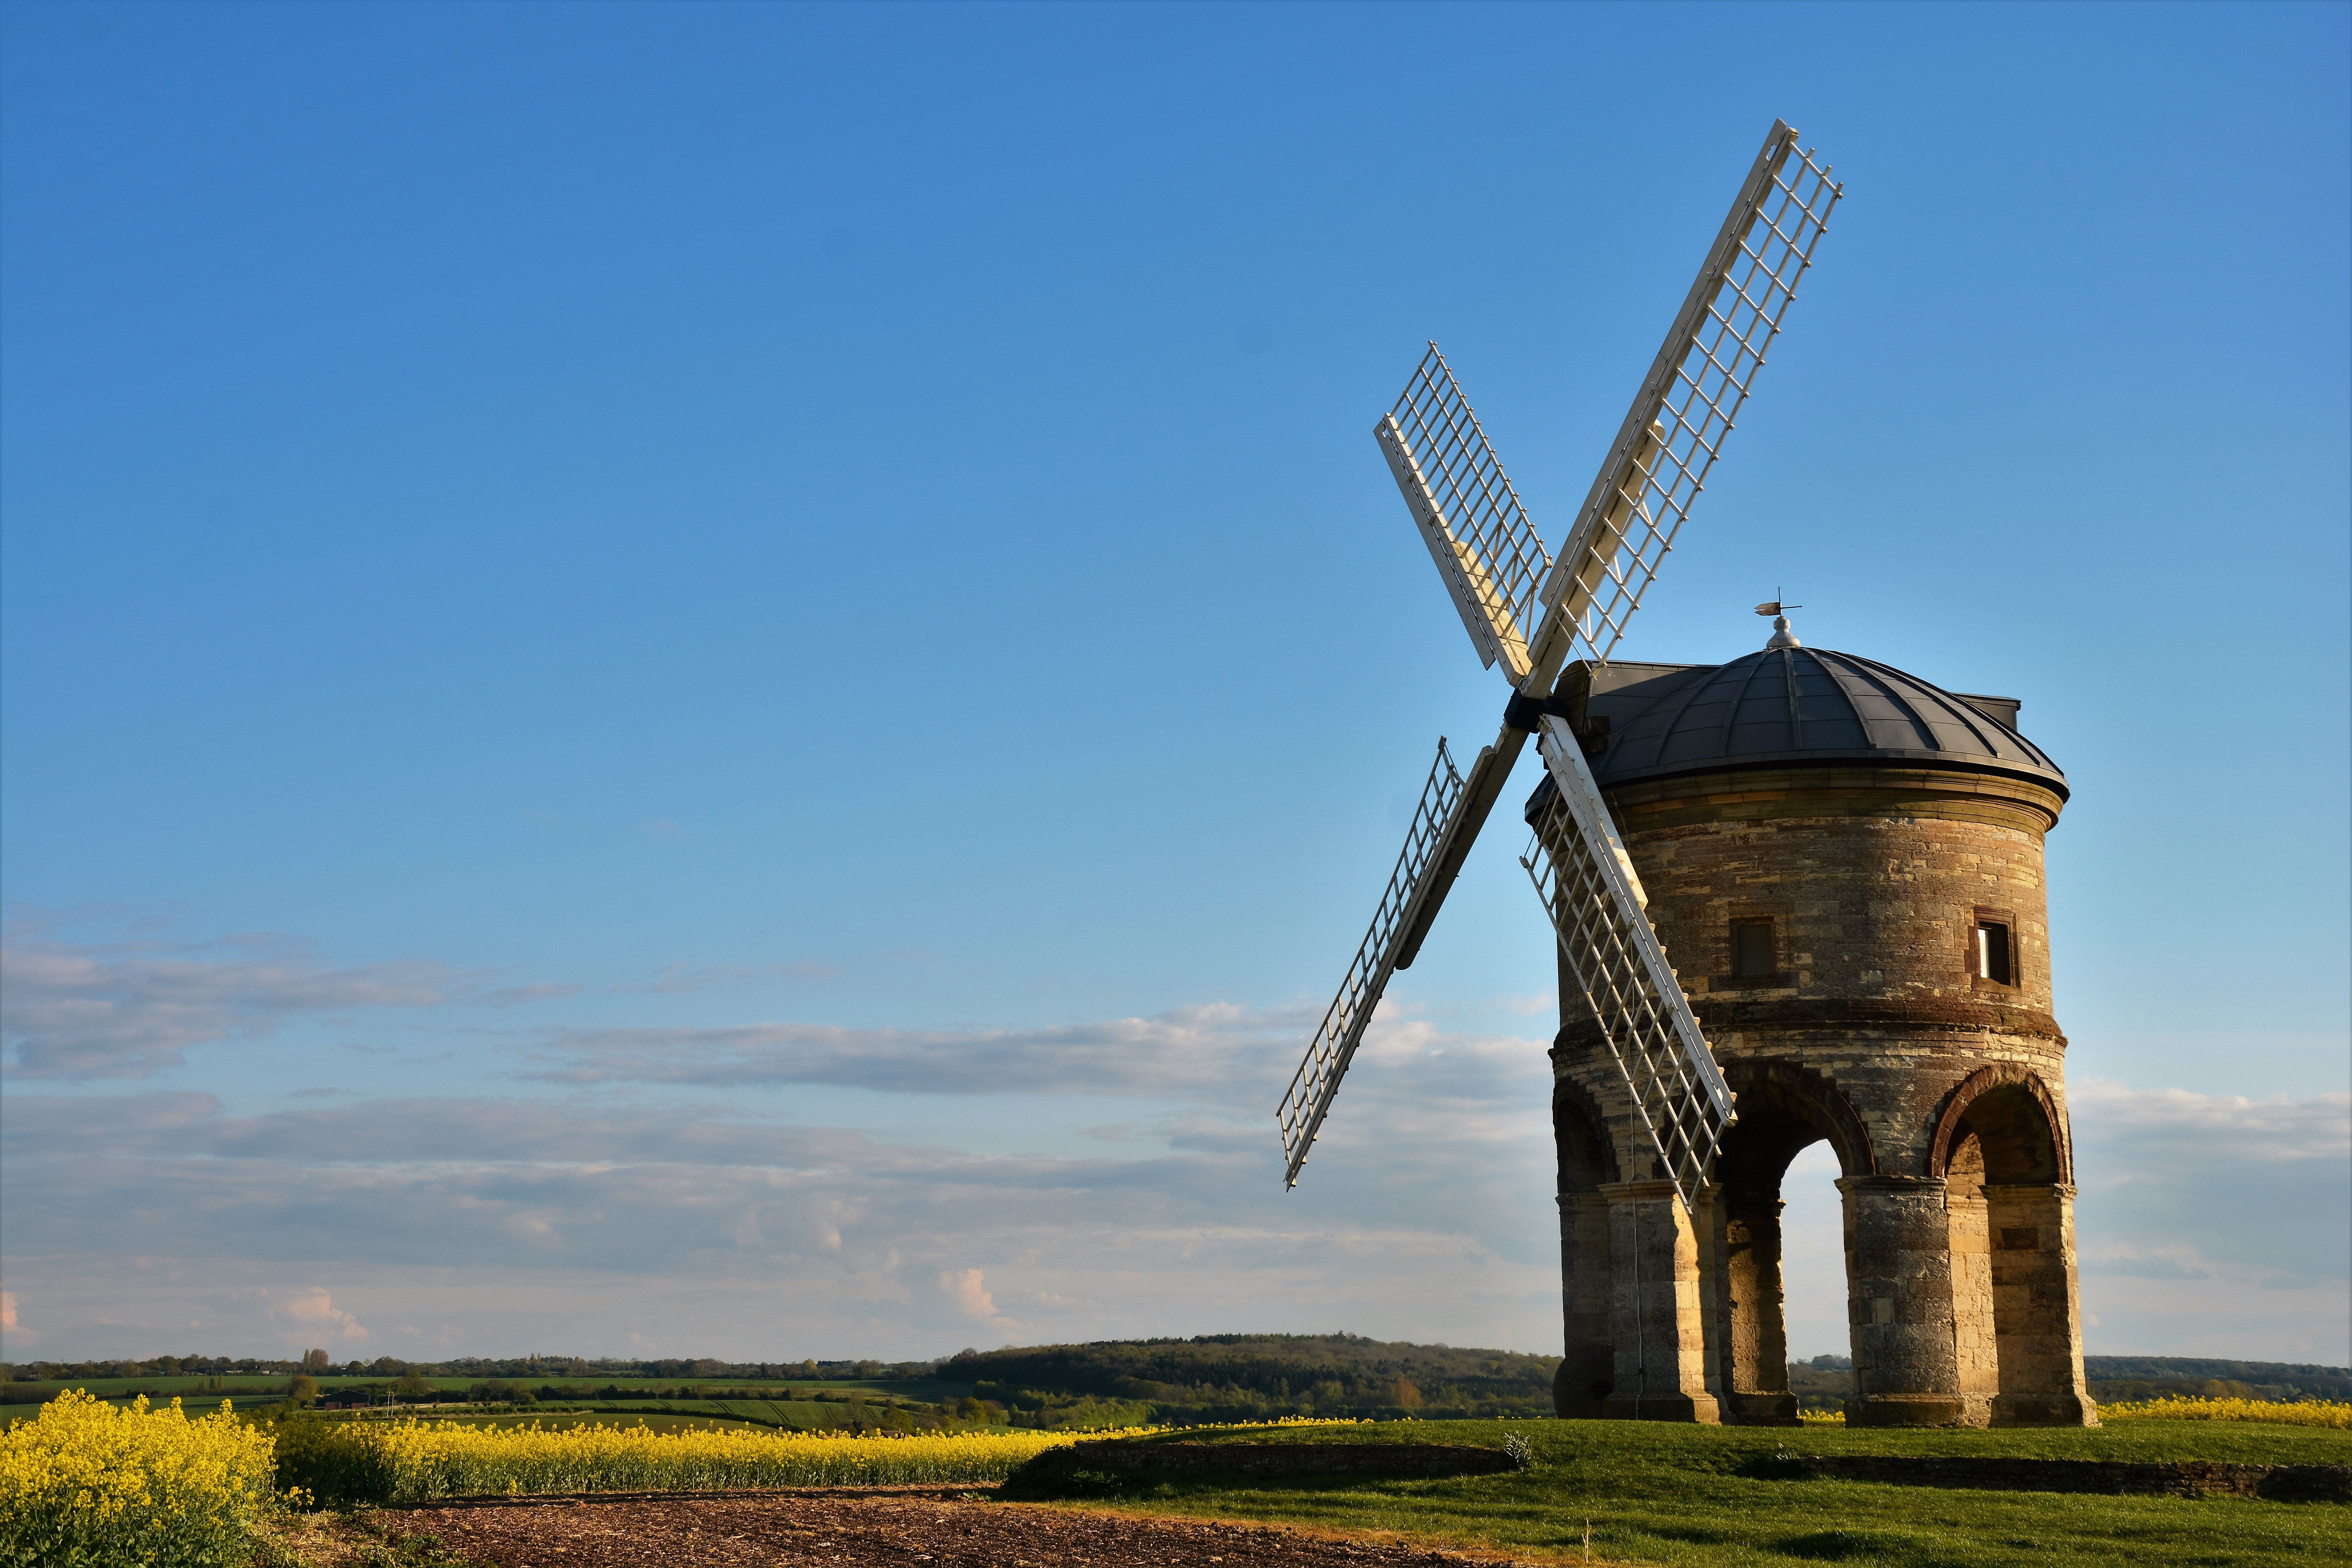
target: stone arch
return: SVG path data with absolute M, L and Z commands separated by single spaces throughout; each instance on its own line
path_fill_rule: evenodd
M 1602 1185 L 1621 1180 L 1614 1145 L 1608 1132 L 1608 1121 L 1594 1100 L 1582 1088 L 1564 1078 L 1556 1081 L 1553 1111 L 1555 1139 L 1558 1154 L 1558 1191 L 1562 1194 L 1596 1194 Z
M 1753 1121 L 1760 1126 L 1789 1118 L 1810 1127 L 1831 1143 L 1840 1162 L 1842 1177 L 1878 1174 L 1878 1161 L 1866 1126 L 1844 1092 L 1828 1077 L 1789 1060 L 1748 1058 L 1727 1063 L 1724 1071 L 1743 1126 Z M 1798 1150 L 1815 1140 L 1807 1138 L 1789 1148 L 1780 1165 L 1783 1169 Z
M 1735 1092 L 1738 1121 L 1726 1133 L 1714 1171 L 1722 1261 L 1717 1286 L 1722 1331 L 1718 1367 L 1726 1418 L 1746 1425 L 1791 1425 L 1796 1421 L 1796 1401 L 1789 1392 L 1781 1255 L 1781 1182 L 1795 1154 L 1814 1142 L 1829 1141 L 1846 1176 L 1875 1174 L 1876 1162 L 1866 1127 L 1846 1096 L 1830 1078 L 1793 1061 L 1748 1058 L 1726 1064 L 1726 1080 Z
M 1927 1175 L 1942 1182 L 1948 1233 L 1957 1386 L 1970 1421 L 1998 1426 L 2096 1424 L 2080 1378 L 2079 1323 L 2073 1282 L 2071 1153 L 2065 1123 L 2040 1077 L 2020 1064 L 2003 1063 L 1979 1068 L 1946 1094 L 1929 1146 Z
M 1938 1180 L 1981 1171 L 1979 1181 L 1996 1184 L 2071 1184 L 2074 1179 L 2066 1123 L 2042 1079 L 2021 1064 L 2000 1063 L 1980 1068 L 1954 1087 L 1945 1097 L 1929 1145 L 1927 1175 Z M 1971 1140 L 1979 1146 L 1972 1153 L 1966 1146 Z

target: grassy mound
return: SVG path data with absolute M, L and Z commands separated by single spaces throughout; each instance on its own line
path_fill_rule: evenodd
M 1793 1468 L 1771 1463 L 1777 1453 L 1963 1455 L 2144 1461 L 2205 1459 L 2240 1463 L 2352 1464 L 2352 1432 L 2254 1423 L 2129 1422 L 2097 1430 L 1912 1431 L 1746 1428 L 1559 1420 L 1528 1422 L 1417 1422 L 1241 1433 L 1184 1432 L 1139 1441 L 1441 1442 L 1498 1447 L 1514 1436 L 1530 1445 L 1530 1468 L 1515 1473 L 1433 1480 L 1304 1478 L 1279 1481 L 1112 1471 L 1069 1453 L 1034 1459 L 1009 1480 L 1005 1495 L 1137 1511 L 1291 1522 L 1334 1529 L 1392 1531 L 1423 1540 L 1580 1560 L 1588 1520 L 1595 1561 L 1716 1567 L 1826 1562 L 1888 1568 L 2165 1568 L 2168 1565 L 2297 1564 L 2352 1558 L 2352 1510 L 2339 1505 L 1939 1489 L 1827 1479 L 1783 1479 Z

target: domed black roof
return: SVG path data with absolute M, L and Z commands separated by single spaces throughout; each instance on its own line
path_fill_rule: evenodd
M 1769 648 L 1716 667 L 1691 667 L 1638 681 L 1643 705 L 1626 712 L 1630 689 L 1614 703 L 1595 700 L 1591 711 L 1615 708 L 1606 750 L 1592 760 L 1596 781 L 1605 786 L 1731 768 L 1917 763 L 2023 776 L 2066 794 L 2063 773 L 2039 748 L 1986 710 L 1996 706 L 2013 718 L 2016 706 L 1985 699 L 1970 701 L 1882 663 L 1834 651 L 1804 647 Z

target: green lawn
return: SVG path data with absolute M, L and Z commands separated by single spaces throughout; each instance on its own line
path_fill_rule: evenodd
M 2097 1431 L 1864 1431 L 1701 1427 L 1660 1422 L 1417 1422 L 1255 1433 L 1173 1435 L 1166 1440 L 1275 1442 L 1435 1441 L 1498 1447 L 1507 1434 L 1525 1437 L 1535 1452 L 1532 1468 L 1513 1474 L 1421 1481 L 1097 1482 L 1080 1506 L 1393 1531 L 1419 1538 L 1578 1560 L 1588 1519 L 1595 1561 L 1685 1565 L 1787 1564 L 1818 1560 L 1870 1568 L 1970 1568 L 2279 1564 L 2352 1562 L 2352 1510 L 2340 1505 L 1951 1490 L 1822 1479 L 1768 1479 L 1743 1473 L 1775 1453 L 1986 1454 L 2139 1460 L 2191 1458 L 2285 1463 L 2352 1463 L 2352 1433 L 2258 1424 L 2120 1422 Z

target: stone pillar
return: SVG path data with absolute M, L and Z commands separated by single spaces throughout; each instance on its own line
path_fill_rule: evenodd
M 1719 1413 L 1729 1384 L 1723 1374 L 1727 1355 L 1727 1300 L 1725 1261 L 1727 1222 L 1720 1184 L 1706 1184 L 1700 1186 L 1697 1205 L 1691 1215 L 1696 1258 L 1704 1391 L 1717 1400 Z
M 1563 1418 L 1598 1418 L 1615 1382 L 1609 1200 L 1598 1194 L 1560 1194 L 1559 1198 L 1565 1320 L 1563 1360 L 1554 1380 L 1555 1412 Z
M 1991 1424 L 1994 1398 L 2000 1389 L 1988 1209 L 1980 1185 L 1965 1185 L 1952 1178 L 1946 1195 L 1953 1306 L 1957 1390 L 1963 1403 L 1963 1424 L 1975 1427 Z
M 1992 1402 L 1991 1423 L 1996 1426 L 2097 1426 L 2096 1408 L 2084 1385 L 2073 1221 L 2074 1186 L 2064 1184 L 1988 1185 L 1984 1188 L 1990 1247 L 1991 1293 L 1998 1362 L 1998 1395 Z
M 1958 1426 L 1966 1423 L 1955 1349 L 1950 1242 L 1943 1179 L 1881 1175 L 1841 1178 L 1849 1289 L 1849 1314 L 1857 1395 L 1847 1402 L 1848 1424 L 1854 1426 Z
M 1751 1198 L 1726 1210 L 1723 1242 L 1725 1342 L 1722 1385 L 1726 1419 L 1743 1425 L 1798 1425 L 1797 1399 L 1789 1392 L 1781 1258 L 1781 1200 Z
M 1602 1410 L 1608 1417 L 1693 1421 L 1713 1424 L 1720 1422 L 1719 1404 L 1710 1389 L 1697 1233 L 1673 1182 L 1661 1180 L 1608 1184 L 1600 1189 L 1608 1205 L 1614 1359 L 1613 1386 Z

